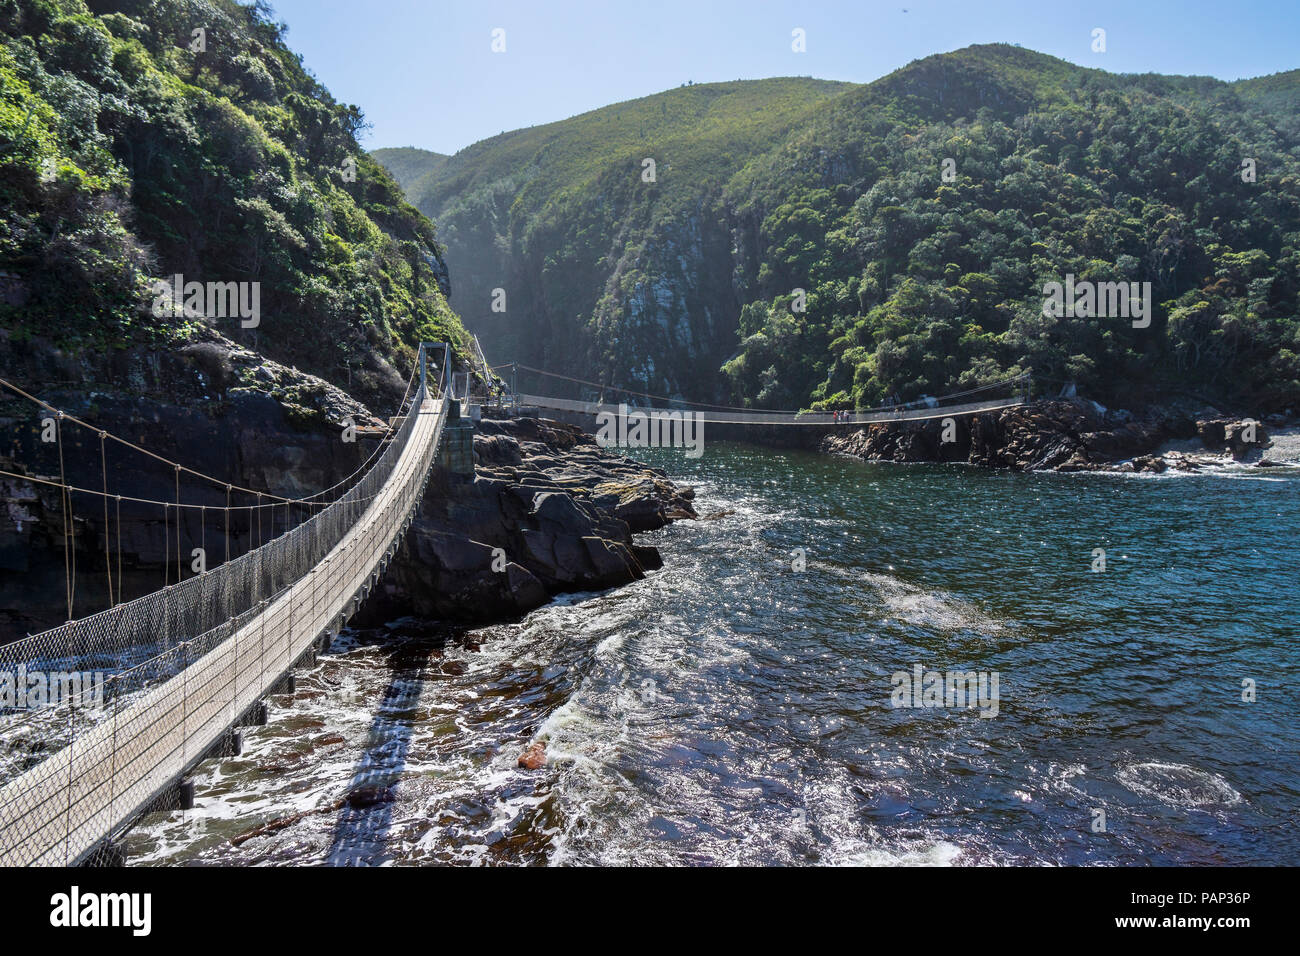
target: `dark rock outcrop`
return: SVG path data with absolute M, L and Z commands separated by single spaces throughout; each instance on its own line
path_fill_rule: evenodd
M 876 461 L 913 462 L 962 462 L 985 467 L 1017 470 L 1096 471 L 1103 470 L 1162 471 L 1170 467 L 1193 469 L 1204 463 L 1188 452 L 1156 453 L 1168 442 L 1199 437 L 1208 451 L 1229 453 L 1235 461 L 1257 458 L 1269 442 L 1262 424 L 1245 419 L 1224 418 L 1211 410 L 1209 417 L 1179 408 L 1154 407 L 1137 416 L 1125 411 L 1111 411 L 1088 401 L 1048 401 L 955 419 L 945 441 L 945 421 L 941 417 L 927 421 L 875 423 L 850 432 L 825 436 L 821 450 Z
M 418 517 L 379 590 L 363 612 L 362 622 L 375 622 L 404 614 L 468 622 L 507 618 L 533 609 L 563 591 L 602 589 L 635 581 L 663 564 L 656 548 L 635 544 L 633 533 L 654 530 L 678 518 L 694 518 L 692 489 L 675 486 L 660 471 L 603 450 L 577 427 L 542 419 L 481 422 L 475 440 L 476 474 L 471 478 L 438 472 L 430 484 Z
M 1238 419 L 1222 416 L 1197 421 L 1196 426 L 1197 435 L 1208 450 L 1226 452 L 1235 461 L 1243 461 L 1259 457 L 1270 442 L 1263 424 L 1247 419 Z

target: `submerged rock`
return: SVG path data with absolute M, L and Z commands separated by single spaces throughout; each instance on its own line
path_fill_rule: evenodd
M 530 745 L 518 758 L 517 766 L 524 769 L 535 770 L 542 768 L 547 763 L 545 744 L 539 741 Z

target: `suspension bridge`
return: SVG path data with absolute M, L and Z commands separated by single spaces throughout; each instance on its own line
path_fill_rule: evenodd
M 474 349 L 486 383 L 493 374 L 508 368 L 512 370 L 512 380 L 520 369 L 537 376 L 563 382 L 571 388 L 596 394 L 589 398 L 566 398 L 515 391 L 514 384 L 507 387 L 508 396 L 520 406 L 594 416 L 623 414 L 626 410 L 692 412 L 696 420 L 707 424 L 816 427 L 864 425 L 905 421 L 923 421 L 991 412 L 1027 404 L 1032 376 L 1027 372 L 945 395 L 940 398 L 926 396 L 907 402 L 896 401 L 871 408 L 835 411 L 769 410 L 696 402 L 617 387 L 553 372 L 515 362 L 489 367 L 475 336 Z
M 72 865 L 114 854 L 115 838 L 141 814 L 185 797 L 172 792 L 199 761 L 233 747 L 239 726 L 266 721 L 262 698 L 291 679 L 293 665 L 341 627 L 380 578 L 419 505 L 452 402 L 441 383 L 431 388 L 426 367 L 432 343 L 420 346 L 418 386 L 375 453 L 333 502 L 297 500 L 314 506 L 312 516 L 275 539 L 217 567 L 143 597 L 0 647 L 0 674 L 68 673 L 82 670 L 88 662 L 119 665 L 96 690 L 96 707 L 84 707 L 84 686 L 74 696 L 18 715 L 28 727 L 3 726 L 8 737 L 24 729 L 41 741 L 36 763 L 0 785 L 0 864 Z M 447 347 L 440 343 L 444 378 L 449 366 Z
M 324 648 L 380 580 L 417 511 L 450 419 L 460 417 L 474 402 L 592 414 L 619 410 L 604 399 L 662 399 L 519 365 L 491 367 L 474 337 L 468 371 L 452 373 L 451 350 L 446 343 L 423 343 L 404 398 L 371 458 L 343 482 L 306 498 L 285 498 L 225 483 L 228 541 L 230 511 L 268 508 L 306 516 L 266 543 L 182 581 L 180 519 L 186 509 L 223 510 L 180 501 L 180 473 L 222 483 L 100 430 L 100 448 L 110 438 L 174 467 L 178 479 L 175 503 L 109 495 L 106 465 L 102 490 L 73 486 L 64 479 L 62 437 L 59 442 L 60 481 L 0 470 L 6 478 L 58 487 L 63 509 L 69 619 L 72 615 L 75 565 L 70 562 L 68 517 L 73 493 L 102 499 L 109 603 L 106 610 L 0 646 L 0 675 L 17 685 L 18 675 L 79 673 L 101 666 L 108 676 L 94 687 L 95 706 L 86 706 L 86 686 L 0 722 L 0 743 L 9 748 L 0 761 L 0 865 L 65 865 L 124 862 L 120 837 L 144 813 L 187 806 L 186 777 L 202 760 L 240 750 L 240 727 L 266 722 L 265 696 L 292 686 L 292 669 Z M 765 425 L 828 425 L 928 419 L 993 411 L 1027 401 L 1027 377 L 1020 377 L 937 399 L 847 413 L 778 412 L 680 402 L 706 422 Z M 173 508 L 176 518 L 177 581 L 135 600 L 121 601 L 121 501 Z M 595 393 L 594 401 L 518 393 L 496 373 L 504 367 L 547 375 Z M 114 591 L 109 541 L 110 501 L 118 512 L 118 583 Z M 66 421 L 94 429 L 15 387 L 9 387 L 54 414 L 56 430 Z M 428 354 L 441 350 L 439 382 L 429 381 Z M 257 505 L 230 506 L 231 490 L 257 496 Z M 988 391 L 1023 385 L 1024 397 L 989 397 Z

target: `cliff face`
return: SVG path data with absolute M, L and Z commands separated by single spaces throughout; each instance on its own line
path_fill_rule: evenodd
M 369 457 L 383 423 L 358 401 L 322 380 L 276 363 L 209 331 L 172 348 L 128 348 L 106 352 L 69 352 L 46 340 L 14 337 L 0 331 L 0 366 L 5 377 L 67 413 L 190 468 L 254 490 L 288 497 L 310 494 L 346 478 Z M 120 505 L 121 564 L 118 568 L 118 502 L 112 501 L 106 523 L 103 500 L 85 493 L 71 495 L 71 562 L 76 567 L 74 616 L 79 617 L 107 608 L 106 537 L 113 566 L 113 588 L 130 600 L 177 580 L 176 515 L 128 499 L 177 500 L 177 477 L 171 467 L 112 442 L 105 442 L 103 458 L 97 433 L 65 422 L 62 428 L 62 467 L 57 444 L 41 441 L 50 413 L 6 391 L 0 397 L 0 469 L 56 482 L 61 474 L 75 487 L 130 496 Z M 0 486 L 0 642 L 66 621 L 63 507 L 56 487 L 7 477 Z M 180 530 L 181 575 L 191 577 L 191 549 L 204 547 L 211 567 L 225 559 L 227 540 L 233 557 L 283 531 L 292 515 L 267 508 L 260 523 L 236 512 L 227 535 L 223 512 L 186 512 Z M 216 508 L 227 504 L 223 487 L 182 475 L 180 500 Z M 343 427 L 349 421 L 358 426 L 356 443 L 343 441 Z M 256 503 L 254 496 L 234 494 L 233 505 Z
M 517 360 L 581 377 L 604 376 L 618 383 L 638 383 L 658 394 L 680 395 L 719 394 L 718 369 L 736 350 L 736 321 L 755 270 L 744 268 L 736 256 L 753 261 L 746 228 L 732 221 L 731 214 L 703 201 L 689 214 L 657 223 L 653 233 L 589 221 L 583 228 L 584 245 L 576 248 L 571 236 L 546 230 L 524 236 L 495 215 L 482 222 L 468 222 L 460 211 L 450 210 L 442 221 L 449 242 L 447 258 L 456 278 L 452 304 L 469 318 L 492 361 Z M 504 290 L 505 311 L 493 312 L 491 306 L 496 289 Z M 585 245 L 590 235 L 603 235 L 600 245 Z M 532 390 L 534 382 L 521 380 L 520 389 Z
M 793 77 L 686 86 L 650 97 L 612 105 L 561 122 L 508 133 L 474 145 L 449 158 L 426 153 L 422 169 L 414 150 L 378 150 L 372 155 L 387 166 L 419 209 L 436 218 L 456 283 L 451 303 L 470 321 L 494 360 L 515 359 L 586 377 L 605 375 L 621 383 L 641 383 L 647 390 L 693 397 L 719 389 L 718 368 L 736 349 L 736 319 L 758 270 L 757 221 L 721 196 L 728 180 L 802 124 L 809 110 L 851 88 L 850 84 Z M 505 293 L 505 311 L 492 310 L 496 289 Z

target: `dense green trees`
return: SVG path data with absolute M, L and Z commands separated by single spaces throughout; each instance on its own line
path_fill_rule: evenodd
M 1300 311 L 1296 297 L 1300 248 L 1300 146 L 1278 116 L 1227 84 L 1178 78 L 1120 77 L 1088 71 L 1012 48 L 990 47 L 932 58 L 835 102 L 817 135 L 777 150 L 767 166 L 731 189 L 733 199 L 767 210 L 761 227 L 767 253 L 758 280 L 767 297 L 741 315 L 742 352 L 725 367 L 737 396 L 761 402 L 759 395 L 808 398 L 818 407 L 870 406 L 894 395 L 909 399 L 991 381 L 1031 368 L 1044 379 L 1071 381 L 1102 399 L 1129 402 L 1182 391 L 1213 399 L 1274 406 L 1300 401 Z M 1151 328 L 1137 329 L 1121 318 L 1042 317 L 1043 284 L 1069 275 L 1097 282 L 1151 282 L 1155 306 Z M 837 158 L 849 189 L 828 192 L 814 174 L 792 183 L 786 169 L 816 170 L 810 150 Z M 796 284 L 809 288 L 809 311 L 792 322 L 782 298 Z M 1244 157 L 1255 161 L 1256 182 L 1242 178 Z M 999 103 L 963 114 L 953 103 Z M 810 244 L 809 233 L 821 230 L 825 241 Z M 893 115 L 884 129 L 872 117 Z
M 357 108 L 336 103 L 286 47 L 265 6 L 213 0 L 0 0 L 0 267 L 8 282 L 0 322 L 20 333 L 48 334 L 70 345 L 99 346 L 183 334 L 184 320 L 151 314 L 151 280 L 178 272 L 197 281 L 260 282 L 262 323 L 247 332 L 228 322 L 220 330 L 285 362 L 345 382 L 372 352 L 407 365 L 419 339 L 463 340 L 464 333 L 436 281 L 441 268 L 432 224 L 409 205 L 388 173 L 356 144 L 364 120 Z M 380 383 L 352 382 L 362 395 Z
M 424 172 L 408 153 L 399 157 L 410 193 L 443 223 L 451 264 L 467 296 L 485 302 L 484 286 L 508 285 L 528 292 L 507 317 L 478 316 L 505 348 L 589 378 L 602 376 L 648 390 L 773 407 L 862 407 L 987 383 L 1033 368 L 1044 388 L 1071 381 L 1103 402 L 1131 403 L 1179 393 L 1257 408 L 1300 404 L 1300 271 L 1300 72 L 1228 84 L 1209 78 L 1108 74 L 1009 45 L 988 45 L 923 59 L 866 87 L 819 87 L 798 78 L 689 87 L 483 141 L 448 159 L 433 156 Z M 1151 282 L 1154 307 L 1150 328 L 1136 329 L 1127 320 L 1042 315 L 1044 285 L 1071 274 L 1083 282 Z M 647 190 L 633 174 L 640 155 L 659 157 L 660 182 Z M 1254 161 L 1255 182 L 1242 179 L 1244 159 Z

